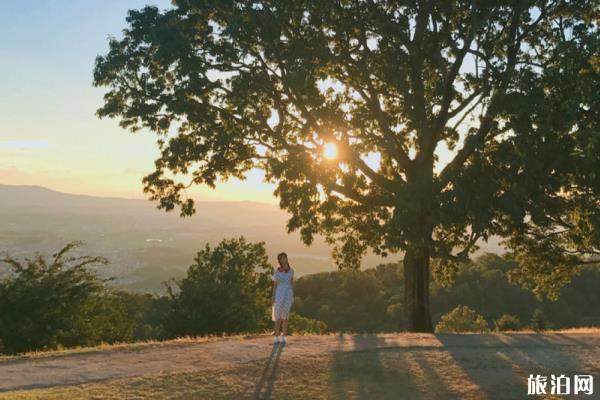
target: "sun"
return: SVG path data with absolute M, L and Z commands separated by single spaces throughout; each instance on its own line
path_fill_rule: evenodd
M 331 160 L 337 158 L 338 150 L 337 152 L 337 147 L 335 143 L 325 143 L 323 150 L 323 156 L 327 159 Z

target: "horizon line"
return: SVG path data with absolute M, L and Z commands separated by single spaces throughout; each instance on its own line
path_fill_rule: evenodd
M 8 184 L 0 182 L 0 186 L 13 187 L 34 188 L 43 189 L 52 192 L 65 195 L 89 197 L 107 199 L 128 200 L 137 201 L 156 202 L 147 198 L 137 198 L 114 196 L 95 195 L 91 194 L 81 193 L 66 192 L 54 189 L 46 186 L 30 184 Z M 280 208 L 277 203 L 272 203 L 253 200 L 213 200 L 199 200 L 195 198 L 193 200 L 197 203 L 252 203 Z

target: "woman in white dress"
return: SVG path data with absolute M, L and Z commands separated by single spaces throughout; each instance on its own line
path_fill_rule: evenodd
M 289 264 L 286 253 L 279 253 L 278 258 L 279 266 L 272 277 L 274 283 L 272 305 L 272 321 L 274 321 L 274 333 L 275 337 L 274 344 L 280 343 L 285 344 L 286 340 L 288 321 L 290 310 L 293 303 L 293 281 L 294 271 Z M 280 328 L 282 329 L 281 336 L 279 336 Z

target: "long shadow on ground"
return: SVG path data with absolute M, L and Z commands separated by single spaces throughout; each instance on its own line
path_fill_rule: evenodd
M 270 399 L 272 394 L 274 383 L 276 379 L 277 368 L 281 354 L 285 346 L 283 345 L 274 345 L 258 382 L 255 388 L 252 398 L 255 399 Z
M 589 343 L 561 335 L 519 334 L 436 334 L 437 344 L 433 346 L 408 346 L 394 347 L 393 343 L 386 344 L 385 338 L 375 335 L 357 335 L 344 339 L 353 341 L 354 351 L 334 351 L 330 373 L 331 399 L 456 399 L 486 400 L 527 398 L 527 379 L 529 374 L 548 376 L 547 395 L 551 394 L 551 374 L 564 374 L 572 378 L 576 374 L 598 374 L 597 356 L 600 350 Z M 340 350 L 344 340 L 340 337 Z
M 586 344 L 560 335 L 521 334 L 501 335 L 466 335 L 436 334 L 437 339 L 444 345 L 443 347 L 452 357 L 451 362 L 461 368 L 467 375 L 469 380 L 478 386 L 485 398 L 494 399 L 512 399 L 516 395 L 524 398 L 527 397 L 527 379 L 530 374 L 547 376 L 548 382 L 546 390 L 550 395 L 551 383 L 551 374 L 559 375 L 564 374 L 572 378 L 576 374 L 584 374 L 594 372 L 582 370 L 586 367 L 577 353 L 589 351 Z M 473 351 L 479 347 L 485 349 L 477 358 L 473 358 Z
M 405 369 L 395 367 L 406 363 L 405 353 L 399 349 L 386 347 L 385 339 L 374 335 L 356 335 L 352 337 L 354 347 L 354 351 L 334 351 L 331 369 L 331 397 L 337 399 L 359 398 L 364 399 L 400 399 L 404 398 L 417 399 L 423 399 L 415 389 L 418 383 L 412 375 Z M 341 348 L 344 338 L 339 336 Z M 410 397 L 404 397 L 405 393 L 411 393 Z

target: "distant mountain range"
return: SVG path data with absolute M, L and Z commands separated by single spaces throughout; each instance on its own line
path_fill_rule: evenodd
M 156 203 L 141 199 L 127 199 L 68 194 L 37 186 L 0 185 L 0 252 L 7 251 L 14 256 L 30 256 L 37 252 L 50 255 L 71 240 L 83 240 L 87 243 L 75 253 L 106 256 L 112 264 L 102 270 L 103 275 L 116 277 L 115 284 L 132 289 L 148 291 L 163 291 L 161 282 L 172 277 L 181 277 L 192 262 L 195 253 L 209 243 L 214 245 L 224 238 L 244 236 L 251 241 L 264 241 L 273 264 L 278 251 L 286 251 L 299 275 L 334 270 L 329 248 L 321 238 L 308 248 L 302 243 L 297 233 L 288 234 L 285 227 L 289 215 L 274 205 L 249 201 L 197 202 L 195 216 L 181 219 L 177 210 L 168 212 L 156 209 Z M 363 267 L 372 267 L 382 262 L 397 261 L 399 256 L 383 259 L 369 254 L 364 260 Z M 498 244 L 482 243 L 482 251 L 503 252 Z

